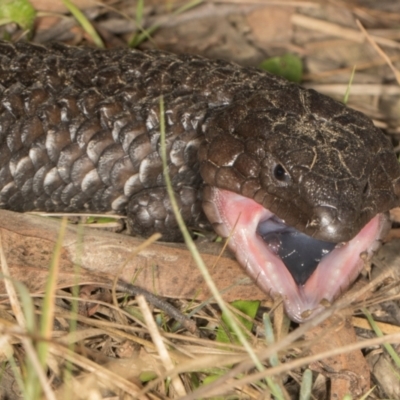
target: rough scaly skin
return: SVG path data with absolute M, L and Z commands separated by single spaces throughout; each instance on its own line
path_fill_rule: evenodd
M 399 168 L 390 144 L 365 116 L 311 90 L 305 90 L 284 80 L 254 69 L 242 68 L 229 62 L 209 60 L 194 56 L 177 56 L 156 51 L 149 52 L 121 49 L 107 51 L 54 45 L 48 48 L 23 43 L 15 45 L 2 43 L 0 47 L 1 66 L 0 143 L 0 207 L 21 211 L 33 210 L 62 211 L 110 211 L 139 214 L 130 218 L 140 233 L 148 234 L 154 230 L 161 230 L 166 236 L 175 225 L 168 211 L 157 211 L 159 203 L 165 202 L 162 190 L 158 197 L 155 188 L 163 186 L 159 144 L 159 95 L 165 96 L 170 172 L 175 187 L 183 201 L 182 210 L 187 221 L 194 226 L 202 215 L 198 194 L 203 182 L 234 191 L 254 199 L 303 232 L 333 241 L 344 241 L 354 236 L 376 213 L 389 210 L 398 200 L 393 188 L 399 177 Z M 316 209 L 326 204 L 335 207 L 341 226 L 331 239 L 315 222 Z M 279 162 L 290 175 L 288 181 L 276 181 L 272 169 Z
M 399 203 L 400 169 L 390 143 L 367 117 L 327 97 L 266 73 L 227 62 L 186 55 L 177 56 L 157 51 L 144 52 L 126 49 L 106 50 L 68 47 L 61 45 L 45 47 L 23 43 L 18 44 L 0 43 L 0 207 L 17 211 L 27 210 L 114 212 L 127 215 L 131 230 L 142 235 L 161 232 L 165 241 L 180 238 L 164 187 L 160 154 L 159 113 L 159 96 L 164 96 L 169 170 L 185 221 L 192 227 L 207 225 L 200 203 L 207 200 L 212 187 L 229 190 L 253 199 L 290 225 L 311 236 L 336 243 L 350 240 L 377 214 L 388 210 Z

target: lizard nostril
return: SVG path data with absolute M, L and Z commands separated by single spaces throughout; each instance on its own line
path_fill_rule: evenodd
M 363 195 L 367 195 L 369 192 L 369 187 L 370 189 L 369 182 L 366 182 L 366 183 L 363 189 Z
M 393 184 L 395 195 L 396 193 L 397 198 L 400 198 L 400 178 L 399 178 L 395 180 Z
M 330 225 L 334 222 L 337 221 L 337 209 L 332 207 L 326 206 L 319 206 L 315 208 L 314 207 L 314 212 L 311 223 L 314 226 L 318 226 L 322 228 L 326 227 Z

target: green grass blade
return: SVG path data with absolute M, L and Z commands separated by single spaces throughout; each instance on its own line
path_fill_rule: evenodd
M 153 24 L 153 25 L 146 29 L 143 26 L 143 7 L 140 3 L 142 2 L 140 0 L 137 5 L 136 12 L 136 21 L 138 28 L 139 32 L 135 33 L 132 38 L 129 42 L 128 47 L 134 48 L 140 45 L 143 41 L 151 39 L 151 35 L 163 25 L 163 22 L 157 22 Z M 203 2 L 205 0 L 193 0 L 180 7 L 176 10 L 172 12 L 172 15 L 178 15 L 190 9 L 195 7 Z
M 138 0 L 136 8 L 136 23 L 138 27 L 142 27 L 143 23 L 143 14 L 144 4 L 144 0 Z
M 195 7 L 200 4 L 204 2 L 204 0 L 193 0 L 189 2 L 178 8 L 178 9 L 173 12 L 174 15 L 178 15 L 190 9 Z
M 77 7 L 69 0 L 62 0 L 64 4 L 70 12 L 75 18 L 85 31 L 90 36 L 97 47 L 103 48 L 105 47 L 103 42 L 91 23 L 81 11 L 78 7 Z
M 63 217 L 60 229 L 59 236 L 57 240 L 49 270 L 48 278 L 46 284 L 40 324 L 40 333 L 43 338 L 51 339 L 51 333 L 52 335 L 55 306 L 55 294 L 57 286 L 57 280 L 59 271 L 62 246 L 67 224 L 67 219 Z M 44 341 L 40 341 L 38 344 L 38 351 L 39 359 L 43 367 L 45 366 L 48 352 L 48 343 Z
M 184 238 L 185 243 L 208 286 L 210 291 L 218 304 L 221 310 L 230 320 L 232 329 L 239 341 L 245 349 L 255 366 L 260 371 L 265 371 L 264 367 L 258 358 L 236 321 L 234 316 L 226 305 L 213 281 L 205 264 L 200 254 L 197 249 L 193 240 L 185 225 L 185 223 L 181 215 L 176 201 L 168 171 L 166 150 L 165 129 L 164 106 L 163 97 L 160 97 L 160 140 L 161 154 L 163 166 L 163 173 L 175 217 Z M 279 386 L 271 378 L 267 378 L 266 380 L 270 390 L 277 400 L 284 400 L 284 396 Z
M 359 400 L 366 400 L 370 398 L 369 396 L 372 395 L 372 394 L 376 388 L 376 386 L 373 386 L 370 390 L 366 392 L 363 396 L 358 399 Z
M 356 68 L 356 66 L 354 66 L 352 70 L 352 71 L 348 85 L 346 89 L 346 90 L 343 101 L 344 104 L 347 104 L 348 102 L 349 97 L 352 83 L 354 79 Z
M 206 267 L 186 227 L 178 207 L 173 191 L 172 185 L 170 180 L 167 162 L 165 132 L 164 104 L 162 96 L 160 99 L 160 114 L 161 154 L 163 166 L 163 172 L 165 181 L 170 197 L 171 204 L 174 212 L 175 217 L 183 235 L 186 244 L 203 276 L 207 283 L 211 292 L 221 309 L 232 321 L 232 328 L 241 343 L 245 348 L 259 371 L 264 369 L 264 368 L 258 359 L 239 326 L 234 321 L 234 317 L 233 315 L 225 304 Z
M 370 312 L 365 308 L 363 308 L 362 311 L 366 317 L 369 323 L 377 336 L 378 337 L 382 337 L 384 336 L 381 330 L 374 320 Z M 382 344 L 386 350 L 389 354 L 398 368 L 400 368 L 400 358 L 399 356 L 393 348 L 391 344 L 387 343 Z
M 273 345 L 275 342 L 274 334 L 271 320 L 268 313 L 264 313 L 263 316 L 264 329 L 268 345 Z M 275 366 L 279 365 L 279 361 L 278 356 L 277 354 L 273 354 L 269 359 L 271 366 L 275 367 Z
M 161 24 L 155 24 L 149 28 L 145 30 L 146 29 L 138 28 L 142 31 L 141 32 L 134 35 L 133 37 L 129 42 L 128 46 L 132 48 L 139 46 L 142 42 L 146 40 L 150 40 L 153 33 L 160 28 Z
M 312 372 L 310 369 L 306 369 L 303 374 L 300 391 L 299 400 L 308 400 L 311 398 L 312 386 Z

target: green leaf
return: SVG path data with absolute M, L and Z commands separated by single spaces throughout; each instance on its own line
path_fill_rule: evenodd
M 300 58 L 291 54 L 287 54 L 280 57 L 273 57 L 265 60 L 260 64 L 260 68 L 276 75 L 281 76 L 293 82 L 299 83 L 302 79 L 303 69 L 302 62 Z
M 143 383 L 146 383 L 151 381 L 157 378 L 157 374 L 153 371 L 142 371 L 139 376 L 139 380 Z
M 31 30 L 36 16 L 36 11 L 28 0 L 0 0 L 0 23 L 3 24 L 11 22 L 17 23 L 22 29 L 27 30 Z
M 237 300 L 239 301 L 232 302 L 231 305 L 238 310 L 252 319 L 256 316 L 260 303 L 259 301 L 247 301 Z M 236 343 L 237 339 L 231 327 L 231 322 L 223 312 L 222 317 L 222 321 L 230 332 L 226 332 L 223 325 L 218 327 L 216 341 L 224 343 L 230 343 L 232 337 Z M 253 324 L 252 322 L 239 315 L 235 315 L 238 320 L 246 329 L 246 330 L 251 331 Z M 246 334 L 245 330 L 243 333 Z

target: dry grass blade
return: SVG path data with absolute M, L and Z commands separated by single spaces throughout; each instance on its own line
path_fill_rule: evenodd
M 374 280 L 371 284 L 364 287 L 357 291 L 348 293 L 331 307 L 326 310 L 317 316 L 312 320 L 304 324 L 283 338 L 278 342 L 257 354 L 260 360 L 266 360 L 275 354 L 291 347 L 298 340 L 311 329 L 324 321 L 343 308 L 347 307 L 351 304 L 356 304 L 358 298 L 362 297 L 374 288 L 382 284 L 390 275 L 390 271 L 387 270 Z M 396 333 L 385 337 L 368 340 L 360 343 L 354 343 L 337 349 L 298 359 L 285 363 L 273 368 L 267 369 L 240 380 L 240 385 L 244 385 L 266 377 L 283 373 L 308 364 L 315 361 L 325 359 L 332 356 L 381 343 L 388 342 L 398 342 L 400 339 L 400 334 Z M 242 374 L 251 369 L 253 365 L 251 361 L 247 358 L 232 369 L 221 378 L 208 385 L 197 390 L 185 397 L 185 400 L 192 400 L 209 394 L 216 395 L 223 393 L 229 388 L 229 384 L 225 384 L 226 381 Z
M 135 384 L 108 370 L 97 363 L 90 360 L 86 357 L 73 352 L 58 344 L 53 343 L 50 347 L 50 353 L 68 361 L 73 364 L 78 366 L 89 372 L 93 373 L 101 383 L 108 384 L 110 388 L 117 388 L 141 400 L 146 400 L 149 398 L 140 394 L 140 388 Z
M 383 344 L 388 342 L 393 343 L 400 343 L 400 335 L 399 333 L 390 335 L 384 337 L 371 339 L 356 343 L 354 343 L 332 350 L 315 355 L 296 359 L 269 369 L 249 375 L 236 381 L 235 385 L 241 387 L 247 384 L 253 383 L 267 377 L 274 376 L 308 365 L 314 362 L 326 359 L 333 356 L 372 346 Z M 232 383 L 224 383 L 225 379 L 201 388 L 180 400 L 193 400 L 205 396 L 219 396 L 227 391 Z M 251 366 L 246 361 L 246 368 L 236 369 L 232 370 L 229 375 L 229 379 L 239 375 Z
M 143 296 L 138 296 L 137 300 L 144 317 L 147 326 L 150 334 L 160 356 L 160 359 L 166 370 L 168 374 L 168 372 L 173 370 L 174 366 L 160 334 L 151 312 Z M 176 392 L 180 396 L 186 395 L 185 389 L 178 375 L 173 377 L 171 382 Z
M 400 327 L 398 326 L 387 323 L 377 321 L 376 323 L 382 332 L 383 333 L 387 335 L 391 334 L 400 333 Z M 352 317 L 352 322 L 355 327 L 361 328 L 367 330 L 371 330 L 371 327 L 367 320 L 363 318 L 356 317 Z
M 359 20 L 356 20 L 357 24 L 360 29 L 364 35 L 371 45 L 386 62 L 389 66 L 393 72 L 397 81 L 398 84 L 400 84 L 400 73 L 386 54 L 378 45 L 379 42 L 376 37 L 371 36 L 364 28 Z
M 351 90 L 352 95 L 370 95 L 374 96 L 387 95 L 398 96 L 400 93 L 400 88 L 397 84 L 395 85 L 373 84 L 356 84 L 352 83 Z M 323 93 L 327 93 L 331 95 L 343 96 L 349 84 L 313 84 L 312 88 Z M 304 85 L 307 87 L 311 87 L 311 85 Z
M 263 371 L 264 367 L 258 359 L 253 349 L 246 338 L 235 317 L 226 305 L 214 282 L 212 280 L 211 276 L 190 235 L 186 227 L 177 205 L 169 176 L 166 153 L 165 134 L 164 105 L 162 96 L 160 98 L 160 116 L 161 150 L 163 166 L 163 173 L 174 214 L 187 246 L 191 253 L 209 288 L 222 311 L 230 321 L 232 330 L 236 335 L 241 344 L 243 345 L 253 362 L 255 366 L 259 371 Z M 284 398 L 281 388 L 271 380 L 268 380 L 267 383 L 269 388 L 276 398 L 280 400 Z
M 15 317 L 19 325 L 22 329 L 26 328 L 26 323 L 24 315 L 20 304 L 18 298 L 17 293 L 10 277 L 10 272 L 6 258 L 4 252 L 2 244 L 1 235 L 0 231 L 0 257 L 1 267 L 4 283 L 11 306 Z
M 163 165 L 163 171 L 166 184 L 170 196 L 171 204 L 173 208 L 175 217 L 183 235 L 186 244 L 196 262 L 196 264 L 201 271 L 202 274 L 215 299 L 222 310 L 232 322 L 232 328 L 240 341 L 249 353 L 258 369 L 262 370 L 263 367 L 255 355 L 253 350 L 241 330 L 235 322 L 235 319 L 227 307 L 209 273 L 186 227 L 177 205 L 173 192 L 168 170 L 166 153 L 165 134 L 164 107 L 162 96 L 160 99 L 160 121 L 161 143 L 161 149 Z
M 35 398 L 38 388 L 33 378 L 38 377 L 40 384 L 45 396 L 49 400 L 56 400 L 56 398 L 44 371 L 40 360 L 31 340 L 26 336 L 22 334 L 21 339 L 28 357 L 29 362 L 31 366 L 28 370 L 28 375 L 31 379 L 24 388 L 21 388 L 28 397 L 29 398 Z M 12 308 L 21 330 L 24 332 L 27 326 L 25 317 L 22 310 L 16 291 L 11 279 L 9 279 L 10 273 L 4 252 L 1 239 L 1 232 L 0 235 L 0 261 L 4 282 L 10 302 Z M 23 291 L 22 296 L 29 296 L 27 291 Z
M 349 40 L 356 42 L 361 43 L 365 40 L 363 35 L 358 31 L 354 29 L 344 27 L 337 24 L 299 14 L 294 14 L 292 17 L 293 24 L 306 28 L 329 34 L 330 35 L 337 36 Z M 400 43 L 393 40 L 388 39 L 377 36 L 371 36 L 375 42 L 385 46 L 393 48 L 400 49 Z

